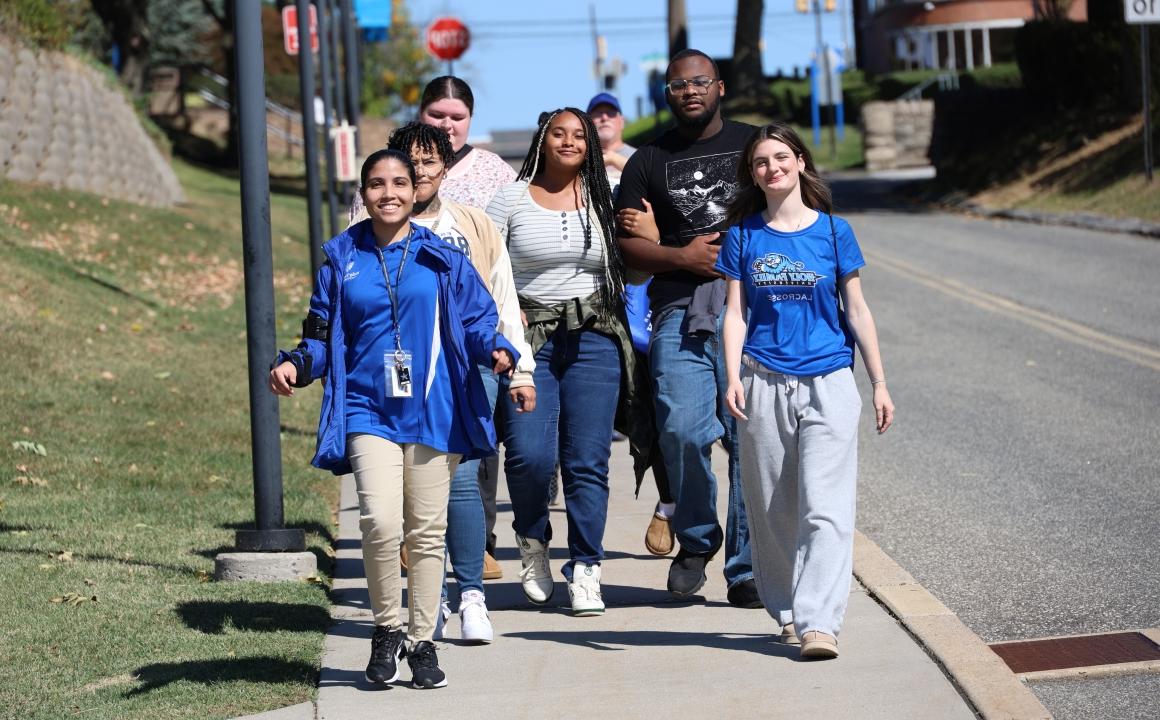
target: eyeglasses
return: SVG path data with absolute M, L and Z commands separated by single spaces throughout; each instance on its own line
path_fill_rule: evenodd
M 676 95 L 681 93 L 691 86 L 698 93 L 703 95 L 707 93 L 710 87 L 717 79 L 704 76 L 699 76 L 689 80 L 680 79 L 670 81 L 665 84 L 666 89 L 672 94 Z

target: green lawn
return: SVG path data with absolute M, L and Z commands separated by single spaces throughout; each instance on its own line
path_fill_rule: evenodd
M 271 585 L 211 582 L 214 554 L 232 545 L 234 530 L 252 522 L 253 510 L 238 182 L 177 163 L 188 198 L 179 209 L 150 209 L 79 193 L 0 182 L 0 242 L 6 266 L 0 278 L 0 332 L 6 346 L 5 379 L 0 385 L 0 606 L 0 718 L 221 718 L 307 701 L 314 691 L 329 610 L 325 587 L 306 582 Z M 282 404 L 285 497 L 287 524 L 305 528 L 326 582 L 338 485 L 330 476 L 308 469 L 319 400 L 315 390 Z M 298 196 L 274 195 L 271 206 L 281 345 L 291 344 L 309 295 L 304 203 Z

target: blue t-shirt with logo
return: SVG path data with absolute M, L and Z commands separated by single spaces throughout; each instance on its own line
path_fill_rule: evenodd
M 853 336 L 847 329 L 844 313 L 840 310 L 837 293 L 837 280 L 866 265 L 853 231 L 845 220 L 818 212 L 813 224 L 793 232 L 783 232 L 767 227 L 760 212 L 727 230 L 715 269 L 728 277 L 742 282 L 748 311 L 747 333 L 744 352 L 770 370 L 800 377 L 821 376 L 853 364 Z

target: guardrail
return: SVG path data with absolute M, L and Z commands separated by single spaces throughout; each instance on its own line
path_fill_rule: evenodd
M 959 77 L 957 73 L 939 73 L 939 74 L 924 81 L 899 96 L 898 100 L 918 100 L 922 98 L 924 92 L 937 83 L 939 92 L 956 91 L 959 89 Z

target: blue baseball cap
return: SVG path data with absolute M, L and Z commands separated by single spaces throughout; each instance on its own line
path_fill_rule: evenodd
M 611 105 L 618 113 L 622 112 L 620 104 L 616 97 L 610 93 L 603 92 L 594 96 L 589 102 L 587 108 L 587 112 L 591 113 L 596 106 L 603 104 Z

